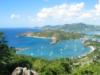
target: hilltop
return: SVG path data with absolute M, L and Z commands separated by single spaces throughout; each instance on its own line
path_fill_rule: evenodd
M 100 31 L 100 26 L 92 25 L 87 24 L 83 23 L 75 23 L 71 24 L 57 25 L 53 26 L 49 25 L 43 26 L 42 29 L 47 30 L 59 30 L 60 29 L 61 30 L 73 32 L 81 32 L 94 31 Z

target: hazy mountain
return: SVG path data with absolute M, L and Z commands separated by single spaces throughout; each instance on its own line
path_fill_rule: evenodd
M 61 25 L 51 26 L 49 25 L 42 27 L 44 30 L 57 30 L 58 29 L 66 31 L 76 32 L 80 32 L 93 31 L 100 31 L 100 26 L 92 25 L 81 23 L 74 23 L 72 24 L 67 24 Z

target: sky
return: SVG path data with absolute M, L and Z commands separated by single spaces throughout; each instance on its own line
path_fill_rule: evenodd
M 0 28 L 8 28 L 25 27 L 40 27 L 46 25 L 60 25 L 72 23 L 80 23 L 80 22 L 93 25 L 100 25 L 100 0 L 0 0 Z

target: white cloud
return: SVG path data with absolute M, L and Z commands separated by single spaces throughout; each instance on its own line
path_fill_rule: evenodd
M 83 18 L 91 18 L 92 16 L 92 14 L 90 13 L 83 13 L 78 17 Z
M 99 3 L 95 5 L 95 7 L 94 11 L 97 16 L 100 16 L 100 1 Z
M 79 17 L 77 19 L 83 22 L 89 23 L 93 24 L 91 23 L 99 25 L 100 23 L 99 19 L 100 21 L 100 0 L 98 0 L 98 3 L 94 5 L 95 6 L 91 9 L 85 12 L 81 12 L 81 16 L 80 14 Z
M 74 18 L 72 17 L 77 17 L 80 13 L 81 11 L 84 7 L 84 3 L 82 2 L 83 3 L 73 4 L 64 4 L 53 6 L 55 7 L 45 8 L 41 9 L 40 12 L 39 11 L 36 15 L 36 18 L 34 19 L 36 23 L 37 20 L 37 23 L 45 23 L 45 25 L 47 21 L 48 23 L 48 21 L 53 23 L 54 22 L 61 22 L 61 23 L 68 20 L 69 19 Z
M 100 0 L 98 0 L 98 3 L 94 5 L 94 8 L 92 8 L 89 10 L 87 11 L 83 9 L 85 9 L 84 6 L 85 8 L 85 3 L 81 2 L 82 3 L 72 4 L 65 4 L 57 5 L 47 8 L 43 8 L 38 12 L 35 14 L 34 15 L 36 16 L 29 15 L 31 16 L 27 15 L 28 16 L 27 18 L 25 14 L 23 18 L 22 14 L 21 16 L 18 14 L 11 14 L 10 19 L 11 17 L 12 22 L 19 23 L 17 22 L 21 23 L 24 22 L 28 24 L 29 22 L 29 24 L 38 25 L 40 26 L 49 24 L 52 25 L 59 24 L 72 23 L 83 22 L 87 23 L 91 22 L 92 23 L 97 23 L 95 24 L 99 23 L 100 25 L 99 19 L 100 21 Z
M 19 19 L 20 17 L 20 15 L 18 14 L 11 14 L 10 18 L 13 20 Z

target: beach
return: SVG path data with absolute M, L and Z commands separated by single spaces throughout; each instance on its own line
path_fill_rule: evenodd
M 90 50 L 89 52 L 84 54 L 80 56 L 77 56 L 80 58 L 85 56 L 95 51 L 97 49 L 93 46 L 87 46 L 91 49 Z

